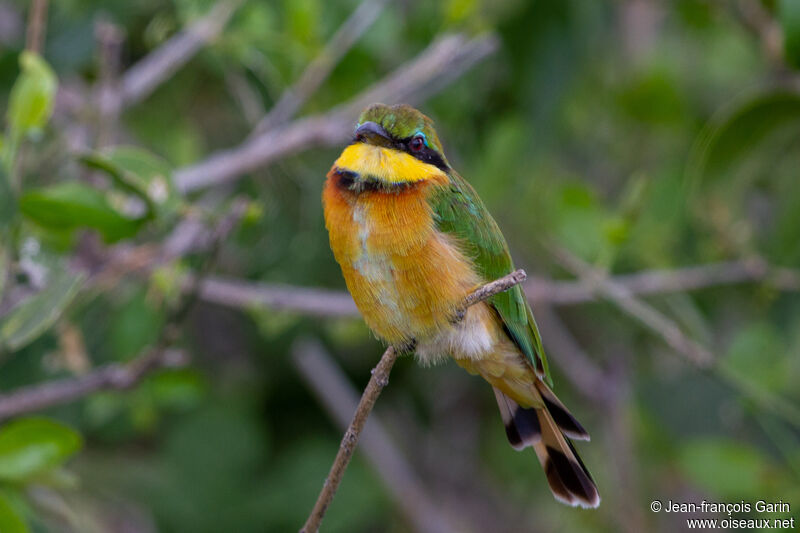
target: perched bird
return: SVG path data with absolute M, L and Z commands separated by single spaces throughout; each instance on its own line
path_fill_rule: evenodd
M 492 385 L 510 444 L 518 451 L 530 445 L 536 453 L 555 499 L 574 506 L 597 507 L 601 499 L 594 482 L 569 439 L 588 440 L 589 435 L 551 390 L 546 359 L 531 308 L 518 285 L 462 312 L 463 299 L 475 288 L 511 272 L 514 268 L 503 234 L 472 186 L 450 167 L 430 118 L 410 106 L 374 104 L 362 112 L 353 139 L 328 172 L 323 194 L 324 215 L 332 249 L 354 301 L 370 329 L 379 338 L 405 352 L 413 349 L 419 361 L 429 365 L 450 357 L 470 373 L 479 375 Z

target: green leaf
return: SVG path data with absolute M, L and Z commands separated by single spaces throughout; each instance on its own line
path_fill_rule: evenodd
M 725 170 L 729 169 L 741 158 L 771 134 L 788 125 L 795 124 L 800 126 L 800 93 L 781 90 L 755 96 L 733 106 L 712 119 L 705 128 L 694 145 L 687 169 L 688 178 L 695 181 L 726 175 Z
M 596 197 L 595 193 L 587 186 L 581 183 L 571 182 L 563 185 L 556 206 L 556 222 L 554 226 L 554 231 L 559 241 L 583 258 L 594 260 L 603 249 L 605 245 L 607 236 L 603 231 L 609 229 L 603 224 L 608 215 Z
M 153 376 L 146 382 L 145 386 L 153 396 L 154 400 L 160 407 L 179 410 L 195 406 L 202 399 L 205 388 L 202 378 L 196 371 L 185 369 L 179 370 L 167 370 Z
M 109 318 L 109 330 L 110 338 L 107 346 L 112 349 L 115 360 L 130 360 L 141 352 L 149 345 L 155 343 L 162 328 L 165 319 L 163 309 L 148 302 L 143 290 L 135 293 L 131 297 L 121 301 L 121 304 Z
M 23 481 L 60 465 L 81 448 L 83 439 L 74 429 L 62 424 L 45 418 L 33 417 L 13 421 L 4 426 L 0 432 L 0 479 L 8 481 Z
M 800 3 L 796 0 L 780 0 L 778 4 L 778 16 L 783 31 L 784 43 L 784 51 L 787 62 L 796 68 L 800 68 Z
M 18 139 L 25 135 L 43 128 L 52 114 L 54 99 L 57 88 L 57 78 L 48 64 L 38 54 L 28 51 L 23 51 L 20 56 L 21 73 L 11 90 L 7 115 L 8 122 L 12 137 Z
M 0 491 L 0 532 L 5 533 L 29 533 L 30 530 L 21 514 L 9 499 L 3 491 Z
M 147 206 L 149 218 L 175 210 L 181 204 L 172 180 L 172 168 L 166 161 L 141 148 L 129 146 L 117 146 L 107 151 L 88 154 L 81 157 L 81 161 L 88 166 L 105 172 L 114 182 L 120 188 L 134 194 L 143 200 Z
M 83 276 L 70 273 L 67 269 L 63 268 L 53 271 L 52 277 L 44 289 L 25 300 L 10 312 L 0 323 L 0 349 L 15 351 L 20 349 L 36 339 L 53 325 L 77 293 L 84 280 Z
M 42 226 L 56 230 L 73 229 L 80 227 L 90 227 L 99 231 L 107 243 L 134 236 L 146 220 L 142 217 L 128 217 L 113 205 L 125 201 L 78 182 L 65 182 L 50 187 L 31 190 L 22 195 L 19 203 L 22 213 L 30 219 Z

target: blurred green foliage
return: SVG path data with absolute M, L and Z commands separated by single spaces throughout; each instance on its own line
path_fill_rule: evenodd
M 428 3 L 414 0 L 390 4 L 302 109 L 302 114 L 321 113 L 353 96 L 420 52 L 442 32 L 497 32 L 501 49 L 420 107 L 435 120 L 451 164 L 474 185 L 501 225 L 519 265 L 542 276 L 568 279 L 542 243 L 551 239 L 598 267 L 618 274 L 759 256 L 775 266 L 800 267 L 800 92 L 800 13 L 796 0 L 750 1 L 783 35 L 780 61 L 765 56 L 766 47 L 736 2 L 452 0 Z M 0 107 L 5 118 L 0 174 L 0 395 L 21 386 L 77 375 L 97 365 L 130 361 L 157 343 L 189 273 L 200 270 L 204 253 L 192 251 L 142 274 L 122 276 L 99 288 L 73 272 L 73 265 L 114 244 L 162 245 L 181 218 L 191 213 L 213 226 L 236 194 L 250 199 L 245 219 L 223 245 L 214 273 L 251 281 L 345 289 L 329 249 L 319 202 L 322 180 L 339 149 L 315 149 L 287 158 L 207 195 L 180 196 L 173 181 L 176 170 L 241 142 L 357 6 L 357 0 L 244 0 L 222 34 L 149 96 L 117 117 L 103 117 L 88 87 L 129 67 L 210 10 L 212 0 L 63 0 L 50 3 L 43 54 L 23 51 L 26 2 L 0 2 L 7 23 L 0 28 Z M 408 360 L 399 363 L 377 409 L 397 444 L 442 508 L 453 514 L 480 514 L 492 531 L 675 530 L 681 523 L 647 510 L 650 500 L 785 500 L 800 509 L 800 428 L 768 404 L 800 404 L 800 302 L 796 291 L 781 291 L 767 283 L 746 283 L 647 298 L 649 302 L 710 348 L 719 361 L 717 374 L 700 372 L 672 354 L 664 343 L 604 301 L 560 308 L 558 313 L 583 348 L 608 372 L 621 399 L 611 415 L 553 365 L 557 392 L 596 437 L 580 449 L 605 501 L 595 513 L 555 504 L 532 454 L 508 448 L 489 388 L 451 365 L 422 370 Z M 108 531 L 125 523 L 139 532 L 296 531 L 313 503 L 341 437 L 291 364 L 291 346 L 299 337 L 319 337 L 359 388 L 382 350 L 359 319 L 315 319 L 263 308 L 231 309 L 200 301 L 181 329 L 179 345 L 193 357 L 190 367 L 155 372 L 131 390 L 100 393 L 0 425 L 0 532 Z M 357 455 L 323 525 L 326 532 L 410 531 L 410 524 L 373 469 Z M 124 38 L 118 57 L 106 64 L 95 30 L 99 21 L 114 24 Z M 64 101 L 73 90 L 88 95 L 92 104 L 76 113 Z M 111 120 L 115 141 L 109 146 L 98 131 Z

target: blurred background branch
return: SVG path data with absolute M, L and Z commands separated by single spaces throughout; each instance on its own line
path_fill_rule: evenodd
M 366 89 L 347 103 L 340 105 L 324 115 L 307 117 L 262 133 L 246 140 L 239 146 L 212 155 L 204 161 L 176 171 L 175 179 L 178 189 L 185 193 L 231 181 L 245 173 L 268 164 L 273 160 L 315 147 L 340 144 L 351 135 L 352 124 L 363 107 L 375 101 L 390 102 L 408 101 L 413 104 L 422 101 L 434 90 L 439 90 L 497 49 L 498 44 L 495 37 L 487 36 L 469 39 L 462 35 L 450 35 L 438 39 L 412 61 L 396 70 L 381 81 Z M 436 87 L 432 87 L 434 80 L 438 80 Z
M 257 136 L 285 122 L 295 115 L 312 94 L 318 90 L 342 58 L 372 25 L 386 6 L 389 0 L 364 0 L 359 5 L 338 29 L 318 54 L 307 66 L 298 80 L 283 92 L 280 98 L 270 110 L 258 123 L 249 137 Z
M 46 31 L 47 18 L 48 0 L 31 0 L 31 8 L 29 12 L 28 25 L 26 33 L 26 49 L 36 53 L 40 53 L 43 47 Z
M 171 77 L 180 68 L 184 65 L 200 50 L 220 34 L 236 10 L 241 4 L 243 0 L 221 0 L 205 15 L 194 22 L 184 31 L 178 33 L 152 52 L 125 71 L 120 80 L 120 84 L 116 92 L 119 98 L 118 106 L 125 107 L 133 105 L 145 99 L 159 86 Z
M 649 295 L 700 290 L 714 287 L 747 283 L 764 283 L 779 290 L 794 292 L 800 291 L 800 271 L 784 268 L 774 268 L 757 259 L 745 260 L 667 270 L 646 271 L 613 276 L 608 280 L 631 295 Z M 201 296 L 209 302 L 236 308 L 248 308 L 254 306 L 261 306 L 278 311 L 287 311 L 318 316 L 357 316 L 357 308 L 347 292 L 279 284 L 257 283 L 211 275 L 203 284 Z M 597 301 L 596 290 L 589 280 L 573 281 L 549 280 L 531 275 L 523 287 L 532 304 L 549 303 L 555 305 L 572 305 Z
M 124 390 L 135 386 L 149 373 L 164 368 L 177 368 L 185 366 L 188 362 L 186 354 L 178 350 L 162 349 L 154 349 L 125 365 L 113 364 L 95 369 L 81 376 L 56 380 L 15 390 L 0 396 L 0 421 L 75 401 L 90 394 L 106 390 Z

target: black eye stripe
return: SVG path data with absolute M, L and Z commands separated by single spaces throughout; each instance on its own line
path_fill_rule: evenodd
M 415 152 L 411 154 L 418 159 L 426 163 L 431 164 L 442 170 L 447 171 L 449 168 L 440 155 L 433 151 L 427 148 L 425 148 L 419 152 Z
M 441 156 L 434 150 L 424 144 L 421 150 L 415 151 L 410 148 L 410 143 L 417 136 L 411 136 L 402 139 L 392 138 L 393 148 L 399 151 L 403 151 L 425 163 L 431 164 L 444 171 L 448 171 L 449 167 Z M 350 144 L 354 144 L 366 141 L 362 136 L 354 136 Z

